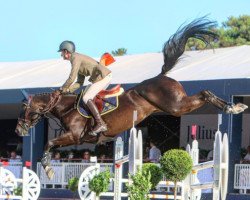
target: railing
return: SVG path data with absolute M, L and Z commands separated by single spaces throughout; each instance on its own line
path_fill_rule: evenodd
M 16 178 L 22 178 L 23 163 L 21 162 L 8 162 L 8 165 L 6 166 L 3 165 L 4 168 L 9 170 L 14 174 Z
M 213 168 L 206 168 L 208 169 L 203 169 L 198 171 L 197 177 L 200 183 L 205 184 L 203 183 L 207 183 L 213 181 Z M 167 181 L 165 177 L 164 176 L 162 180 L 157 186 L 157 190 L 160 191 L 164 191 L 169 192 L 173 191 L 173 186 L 169 186 L 171 185 L 171 182 Z M 212 193 L 212 189 L 202 189 L 202 193 Z M 177 186 L 177 192 L 181 192 L 181 186 Z
M 239 189 L 239 193 L 247 194 L 246 193 L 247 189 L 250 189 L 250 164 L 235 164 L 234 181 L 234 189 Z
M 51 163 L 52 168 L 55 172 L 54 176 L 50 181 L 47 176 L 41 164 L 42 163 L 37 163 L 37 174 L 40 179 L 41 184 L 41 188 L 66 188 L 67 185 L 69 180 L 74 177 L 80 177 L 81 173 L 88 167 L 96 163 Z M 101 171 L 105 169 L 106 167 L 110 169 L 111 173 L 113 170 L 113 163 L 100 163 L 101 169 Z
M 40 180 L 42 188 L 64 188 L 68 185 L 68 181 L 73 177 L 80 177 L 81 173 L 89 166 L 95 163 L 87 163 L 63 162 L 61 163 L 51 163 L 52 167 L 55 172 L 53 179 L 49 180 L 46 175 L 41 163 L 37 163 L 37 174 Z M 241 180 L 241 185 L 236 181 L 237 187 L 235 184 L 235 189 L 239 189 L 243 190 L 250 189 L 250 165 L 246 164 L 236 165 L 235 170 L 235 180 L 240 180 Z M 9 169 L 18 178 L 22 178 L 22 162 L 8 162 L 8 166 L 4 166 L 4 168 Z M 209 182 L 213 176 L 213 172 L 212 168 L 209 168 L 205 170 L 200 170 L 198 173 L 198 178 L 201 183 Z M 170 192 L 173 188 L 167 184 L 165 178 L 163 178 L 162 183 L 158 188 L 159 191 L 166 190 L 164 191 Z M 113 163 L 100 163 L 101 171 L 108 167 L 113 174 Z M 203 190 L 203 192 L 211 192 L 211 190 Z M 241 171 L 241 176 L 239 172 L 239 171 Z M 180 191 L 180 189 L 177 190 Z

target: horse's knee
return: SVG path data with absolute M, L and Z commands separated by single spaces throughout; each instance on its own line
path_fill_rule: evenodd
M 215 98 L 215 96 L 211 91 L 207 90 L 203 90 L 202 92 L 201 90 L 201 93 L 203 97 L 206 101 L 210 101 Z
M 178 107 L 174 107 L 176 108 L 172 108 L 169 112 L 170 114 L 176 117 L 178 117 L 182 115 L 182 112 L 180 108 Z
M 48 141 L 46 145 L 45 150 L 47 153 L 54 145 L 54 143 L 52 141 Z
M 45 151 L 42 160 L 41 158 L 41 162 L 43 166 L 44 167 L 45 167 L 49 165 L 51 160 L 51 156 L 50 152 L 46 151 Z

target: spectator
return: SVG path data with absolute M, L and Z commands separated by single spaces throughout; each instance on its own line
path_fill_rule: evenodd
M 149 156 L 149 162 L 158 163 L 160 159 L 161 155 L 161 151 L 158 149 L 153 141 L 150 141 L 150 145 Z
M 242 163 L 246 164 L 250 164 L 250 144 L 247 148 L 247 153 L 242 162 Z
M 74 154 L 71 150 L 68 154 L 67 159 L 68 157 L 68 161 L 70 161 L 74 158 Z
M 82 162 L 85 163 L 90 163 L 90 152 L 89 151 L 85 151 L 83 154 L 83 157 Z
M 21 156 L 17 155 L 16 152 L 17 151 L 11 151 L 10 155 L 9 162 L 21 162 Z
M 99 158 L 99 162 L 101 163 L 105 163 L 106 161 L 106 155 L 105 154 L 101 154 Z
M 60 152 L 57 152 L 54 154 L 54 158 L 52 158 L 51 163 L 60 163 L 61 159 L 61 157 Z

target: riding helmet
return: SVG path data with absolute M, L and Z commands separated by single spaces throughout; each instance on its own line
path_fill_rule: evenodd
M 66 50 L 71 53 L 74 53 L 75 51 L 75 44 L 71 41 L 64 41 L 60 44 L 58 52 L 60 52 L 64 50 Z

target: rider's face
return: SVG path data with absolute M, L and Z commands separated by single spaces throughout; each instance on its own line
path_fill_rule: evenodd
M 61 52 L 61 58 L 62 56 L 64 60 L 69 60 L 70 58 L 70 53 L 67 51 L 65 50 Z

